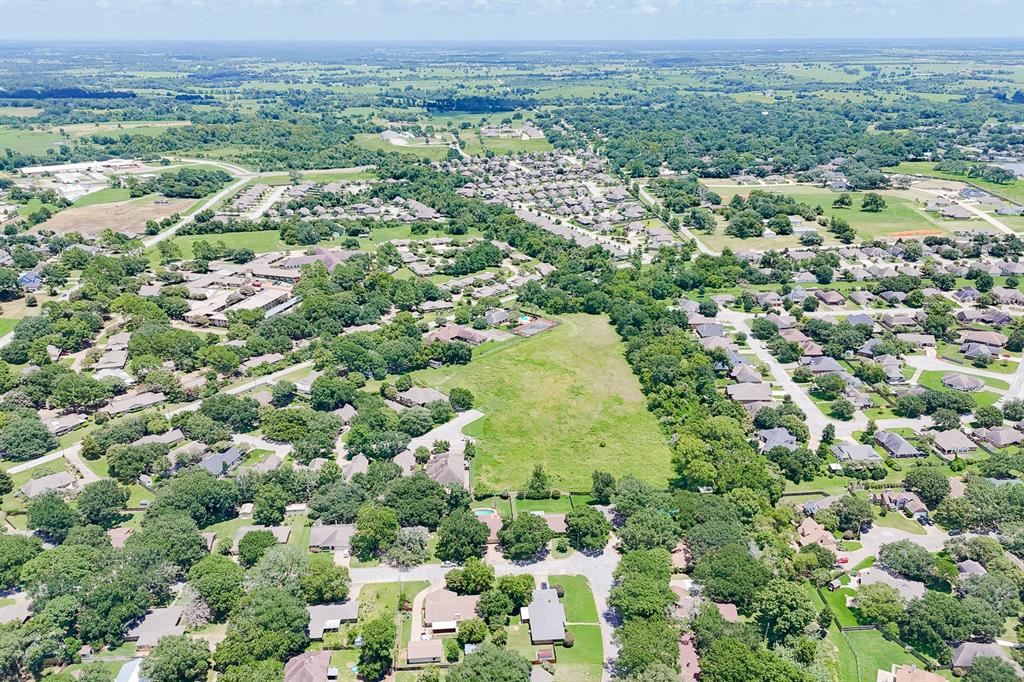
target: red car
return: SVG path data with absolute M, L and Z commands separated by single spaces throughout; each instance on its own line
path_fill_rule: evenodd
M 841 557 L 837 559 L 837 563 L 841 564 L 845 564 L 849 562 L 849 558 L 847 557 Z

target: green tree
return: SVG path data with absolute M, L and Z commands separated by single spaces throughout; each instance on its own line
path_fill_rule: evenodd
M 169 635 L 160 638 L 156 645 L 143 661 L 142 672 L 146 679 L 155 682 L 198 682 L 206 680 L 210 656 L 208 646 L 205 641 L 197 641 L 185 635 Z
M 508 560 L 523 560 L 537 556 L 552 536 L 551 532 L 543 518 L 533 514 L 520 514 L 514 519 L 503 526 L 498 535 L 503 554 Z
M 490 589 L 494 582 L 494 568 L 475 557 L 469 557 L 462 568 L 452 569 L 445 574 L 447 588 L 459 594 L 480 594 Z
M 608 505 L 616 489 L 616 481 L 612 474 L 602 471 L 596 470 L 592 472 L 592 485 L 591 494 L 597 504 Z
M 861 210 L 868 212 L 880 212 L 886 208 L 886 203 L 883 197 L 876 193 L 869 192 L 864 195 L 861 202 Z
M 929 508 L 934 508 L 944 500 L 950 494 L 950 487 L 948 475 L 940 467 L 928 466 L 917 466 L 908 470 L 905 477 L 904 484 L 921 498 Z
M 392 653 L 397 635 L 397 630 L 393 619 L 389 614 L 385 614 L 367 623 L 362 628 L 363 645 L 360 649 L 358 663 L 360 675 L 363 679 L 372 681 L 381 680 L 390 672 L 393 662 Z
M 268 484 L 260 487 L 255 495 L 252 516 L 254 524 L 266 526 L 276 526 L 284 520 L 286 506 L 288 499 L 287 494 L 280 486 L 273 484 Z
M 462 662 L 449 668 L 445 682 L 529 682 L 530 676 L 531 664 L 518 652 L 501 649 L 491 643 L 483 643 L 471 654 L 467 655 Z
M 482 642 L 488 637 L 489 630 L 486 622 L 479 618 L 472 618 L 461 621 L 458 625 L 456 638 L 459 644 L 464 647 L 467 643 L 472 644 L 478 644 Z
M 84 521 L 89 524 L 94 524 L 107 528 L 113 527 L 121 518 L 121 512 L 129 500 L 129 491 L 111 479 L 103 479 L 87 484 L 76 499 L 79 513 Z
M 590 506 L 582 505 L 572 509 L 566 516 L 566 535 L 571 545 L 579 550 L 599 550 L 603 549 L 608 540 L 611 529 L 611 524 L 600 511 Z
M 1012 665 L 997 657 L 991 656 L 982 656 L 974 659 L 970 668 L 963 678 L 964 682 L 1014 682 L 1020 679 Z
M 935 575 L 935 559 L 928 551 L 919 545 L 909 540 L 900 540 L 895 542 L 882 545 L 878 553 L 879 562 L 889 570 L 908 579 L 924 581 L 929 580 Z
M 847 208 L 852 206 L 852 198 L 850 194 L 846 192 L 839 195 L 832 203 L 833 208 Z
M 770 643 L 780 642 L 801 635 L 809 624 L 815 620 L 816 611 L 806 597 L 806 593 L 795 583 L 776 579 L 769 582 L 758 594 L 752 604 L 756 620 Z
M 991 405 L 978 407 L 974 412 L 975 420 L 980 427 L 987 428 L 993 428 L 1002 425 L 1004 417 L 1002 411 L 998 408 Z
M 253 530 L 244 534 L 240 539 L 238 543 L 238 551 L 240 559 L 243 565 L 248 566 L 254 566 L 268 549 L 276 545 L 277 543 L 276 539 L 271 531 L 263 530 Z
M 219 622 L 228 617 L 239 604 L 243 595 L 243 581 L 246 573 L 243 568 L 226 556 L 213 554 L 202 559 L 191 567 L 188 574 L 190 584 L 200 595 L 210 608 L 213 619 Z
M 352 539 L 352 547 L 356 554 L 365 560 L 379 552 L 385 551 L 396 541 L 399 525 L 396 512 L 391 508 L 371 503 L 369 503 L 360 508 L 357 517 L 355 533 Z
M 507 624 L 508 616 L 512 613 L 514 606 L 510 598 L 503 592 L 497 589 L 491 589 L 482 594 L 476 608 L 477 614 L 486 621 L 491 628 L 497 628 Z
M 482 557 L 489 534 L 489 528 L 477 519 L 475 514 L 469 510 L 461 509 L 452 512 L 441 521 L 438 527 L 436 554 L 444 562 L 462 563 L 470 557 Z
M 307 603 L 316 604 L 323 604 L 341 602 L 347 599 L 350 581 L 348 569 L 343 566 L 336 566 L 331 555 L 316 555 L 309 562 L 308 566 L 300 578 L 300 585 L 304 599 Z
M 833 505 L 832 510 L 836 515 L 839 529 L 843 531 L 860 532 L 862 526 L 873 521 L 874 514 L 869 501 L 865 498 L 848 494 L 843 496 Z
M 309 624 L 309 615 L 303 601 L 289 591 L 266 587 L 257 589 L 245 596 L 229 621 L 226 636 L 215 652 L 214 659 L 219 669 L 242 665 L 248 665 L 267 660 L 284 660 L 304 650 L 308 643 L 307 629 Z
M 680 534 L 678 526 L 671 516 L 663 512 L 651 509 L 643 509 L 629 517 L 619 533 L 623 551 L 629 551 L 659 547 L 669 550 L 675 547 L 679 540 Z
M 42 542 L 37 538 L 8 534 L 0 534 L 0 590 L 9 590 L 17 583 L 22 566 L 37 556 L 42 552 Z
M 857 613 L 861 621 L 883 626 L 892 623 L 896 623 L 902 615 L 905 608 L 905 603 L 894 588 L 885 584 L 878 583 L 862 586 L 858 589 L 857 600 Z
M 62 542 L 72 527 L 80 523 L 80 515 L 66 503 L 60 495 L 54 492 L 49 492 L 37 496 L 28 502 L 27 509 L 27 524 L 29 528 L 37 530 L 58 542 Z

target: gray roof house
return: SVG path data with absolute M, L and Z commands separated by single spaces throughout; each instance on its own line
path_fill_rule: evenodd
M 169 635 L 179 635 L 184 633 L 186 626 L 178 624 L 183 611 L 181 607 L 171 607 L 152 609 L 143 620 L 130 629 L 124 638 L 130 641 L 134 640 L 138 649 L 146 649 L 154 647 L 161 637 Z
M 565 613 L 563 605 L 559 602 L 557 591 L 551 588 L 545 589 L 534 589 L 533 598 L 527 609 L 530 630 L 531 642 L 535 644 L 556 642 L 564 640 L 565 634 Z
M 984 428 L 976 429 L 972 432 L 975 436 L 985 441 L 994 447 L 1001 448 L 1016 444 L 1024 440 L 1024 434 L 1015 429 L 1006 427 L 996 427 L 994 428 Z
M 952 669 L 962 671 L 970 668 L 977 657 L 996 657 L 1013 667 L 1018 676 L 1024 676 L 1024 669 L 1005 653 L 1002 647 L 995 643 L 963 642 L 953 652 Z
M 442 401 L 447 400 L 447 396 L 439 391 L 435 389 L 427 387 L 415 387 L 415 386 L 398 394 L 398 401 L 403 404 L 409 406 L 424 406 L 432 402 L 440 400 Z
M 831 450 L 836 457 L 840 462 L 861 463 L 878 463 L 882 462 L 882 457 L 874 448 L 869 445 L 858 443 L 839 443 L 832 446 Z
M 338 631 L 342 622 L 354 622 L 358 619 L 359 602 L 356 598 L 339 604 L 308 605 L 306 608 L 310 618 L 308 633 L 311 640 L 322 640 L 325 631 Z
M 880 445 L 893 457 L 917 457 L 923 455 L 920 451 L 899 434 L 894 432 L 880 430 L 875 433 L 875 441 Z
M 231 447 L 220 453 L 212 453 L 201 460 L 199 466 L 217 477 L 230 470 L 239 463 L 244 454 L 236 447 Z
M 23 497 L 30 499 L 49 492 L 63 490 L 73 486 L 76 482 L 76 477 L 68 471 L 62 471 L 28 481 L 18 489 Z
M 936 449 L 946 456 L 954 456 L 960 454 L 964 454 L 973 451 L 976 447 L 975 443 L 968 438 L 963 432 L 957 429 L 938 432 L 934 438 L 934 442 Z
M 772 400 L 772 391 L 771 386 L 765 383 L 741 383 L 727 386 L 726 391 L 727 395 L 733 400 L 740 403 L 746 403 L 768 401 Z
M 353 524 L 323 524 L 318 522 L 311 527 L 308 547 L 310 551 L 335 551 L 341 549 L 347 549 L 350 545 L 350 541 L 355 530 Z
M 886 584 L 895 589 L 903 599 L 908 600 L 924 596 L 926 588 L 925 584 L 921 582 L 908 580 L 896 577 L 878 567 L 869 567 L 858 572 L 859 586 L 874 584 Z

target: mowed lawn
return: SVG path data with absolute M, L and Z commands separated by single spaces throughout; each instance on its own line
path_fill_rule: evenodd
M 184 258 L 193 258 L 192 246 L 196 241 L 204 240 L 212 244 L 221 241 L 230 249 L 250 248 L 256 254 L 282 250 L 288 248 L 280 239 L 280 233 L 276 230 L 268 230 L 264 231 L 224 233 L 220 234 L 190 235 L 172 238 L 174 242 L 181 248 Z
M 417 382 L 447 391 L 456 386 L 470 389 L 476 397 L 476 406 L 486 415 L 469 426 L 465 433 L 478 439 L 478 454 L 473 464 L 475 484 L 498 489 L 523 487 L 536 463 L 543 464 L 554 486 L 577 491 L 590 490 L 592 470 L 612 471 L 617 476 L 632 475 L 663 486 L 671 475 L 670 451 L 654 417 L 648 411 L 638 383 L 623 356 L 624 347 L 606 317 L 579 314 L 556 318 L 560 325 L 528 340 L 514 341 L 479 354 L 469 365 L 425 370 L 415 374 Z

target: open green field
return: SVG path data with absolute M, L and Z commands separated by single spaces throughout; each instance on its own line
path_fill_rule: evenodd
M 833 208 L 832 203 L 839 194 L 828 189 L 809 185 L 724 187 L 715 188 L 713 183 L 707 183 L 722 196 L 723 203 L 727 203 L 736 193 L 746 197 L 752 190 L 757 189 L 784 194 L 813 208 L 820 206 L 824 215 L 843 217 L 857 232 L 862 242 L 885 236 L 925 236 L 929 234 L 937 235 L 969 228 L 975 221 L 942 221 L 934 219 L 919 208 L 930 197 L 913 191 L 881 190 L 876 192 L 884 197 L 887 205 L 885 209 L 876 213 L 859 210 L 864 192 L 850 192 L 854 205 L 849 208 Z M 746 240 L 733 240 L 748 248 Z M 826 237 L 827 232 L 822 228 L 819 233 Z
M 484 151 L 492 151 L 497 154 L 513 154 L 521 152 L 529 152 L 548 151 L 554 149 L 549 141 L 543 138 L 524 140 L 516 138 L 506 138 L 480 137 L 480 145 Z
M 920 175 L 942 179 L 969 183 L 1018 203 L 1024 203 L 1024 179 L 1017 178 L 1014 182 L 1005 184 L 995 183 L 979 178 L 970 178 L 936 170 L 934 162 L 904 162 L 895 167 L 883 168 L 887 172 Z
M 934 390 L 951 390 L 942 385 L 942 378 L 950 373 L 963 374 L 981 380 L 987 387 L 1005 390 L 1010 389 L 1010 384 L 1004 381 L 966 372 L 948 372 L 931 370 L 922 372 L 918 380 L 919 385 Z M 968 393 L 978 406 L 985 406 L 994 404 L 1002 395 L 993 392 L 981 390 Z
M 131 198 L 130 190 L 119 188 L 107 188 L 84 195 L 72 204 L 77 207 L 126 201 Z
M 288 248 L 280 239 L 280 233 L 274 229 L 265 231 L 241 232 L 219 234 L 193 235 L 174 237 L 173 241 L 181 248 L 184 258 L 193 258 L 192 246 L 198 241 L 203 240 L 213 243 L 220 241 L 224 242 L 227 247 L 232 249 L 249 248 L 256 254 L 282 250 Z M 154 247 L 153 252 L 157 252 Z
M 544 465 L 553 484 L 563 489 L 590 490 L 592 470 L 599 469 L 642 478 L 659 485 L 665 484 L 671 474 L 670 452 L 653 416 L 649 413 L 637 381 L 623 357 L 623 345 L 604 316 L 573 315 L 556 318 L 560 325 L 531 339 L 511 341 L 477 355 L 469 365 L 417 371 L 414 378 L 421 384 L 446 390 L 458 386 L 470 389 L 476 397 L 476 406 L 486 415 L 469 426 L 465 432 L 478 439 L 478 456 L 473 460 L 475 483 L 496 489 L 523 486 L 536 462 Z
M 4 318 L 0 318 L 0 336 L 6 335 L 9 332 L 13 330 L 20 320 Z
M 22 118 L 29 118 L 37 116 L 45 111 L 44 109 L 35 107 L 7 106 L 0 106 L 0 116 L 10 116 Z
M 598 623 L 598 612 L 587 579 L 583 576 L 558 576 L 550 579 L 550 585 L 562 585 L 564 589 L 564 596 L 562 600 L 566 615 L 567 623 Z
M 0 150 L 9 148 L 17 153 L 37 155 L 44 155 L 48 149 L 56 149 L 55 143 L 62 142 L 64 138 L 55 133 L 26 130 L 4 127 L 0 127 Z
M 879 670 L 890 671 L 893 665 L 915 665 L 922 666 L 922 662 L 902 649 L 899 645 L 884 638 L 880 632 L 872 630 L 841 633 L 833 625 L 829 632 L 837 643 L 839 657 L 840 679 L 846 682 L 875 682 Z M 845 640 L 839 645 L 839 639 Z
M 434 144 L 429 146 L 421 145 L 395 145 L 380 138 L 378 134 L 369 133 L 355 135 L 355 143 L 366 149 L 415 155 L 426 159 L 438 161 L 444 160 L 447 156 L 449 146 L 441 144 Z

